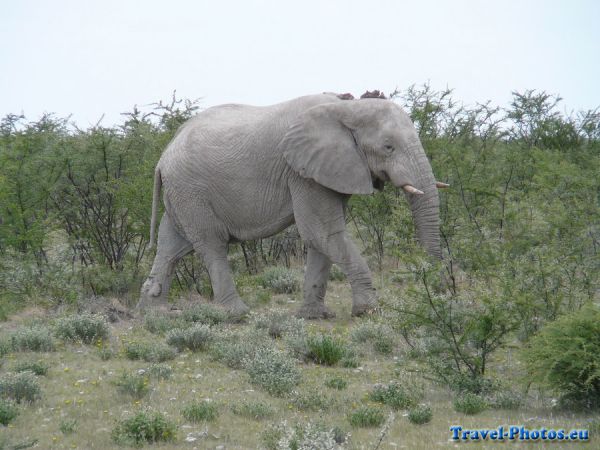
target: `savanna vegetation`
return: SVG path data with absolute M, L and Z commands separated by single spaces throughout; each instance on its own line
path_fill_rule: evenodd
M 411 114 L 438 179 L 452 186 L 440 192 L 443 263 L 431 262 L 416 243 L 410 213 L 401 191 L 390 186 L 371 196 L 353 196 L 347 212 L 347 222 L 373 271 L 382 307 L 376 314 L 358 319 L 349 317 L 350 293 L 341 271 L 333 267 L 327 299 L 338 318 L 310 323 L 291 317 L 300 302 L 305 249 L 294 227 L 274 237 L 233 245 L 229 251 L 238 289 L 254 311 L 243 323 L 230 323 L 225 314 L 210 304 L 211 288 L 205 268 L 191 255 L 179 264 L 170 297 L 184 306 L 180 315 L 133 318 L 130 313 L 153 258 L 148 245 L 153 171 L 159 156 L 180 125 L 200 108 L 199 102 L 175 99 L 124 114 L 120 126 L 79 129 L 67 119 L 46 115 L 36 121 L 8 114 L 0 125 L 0 448 L 106 448 L 151 445 L 162 448 L 369 448 L 454 446 L 448 426 L 457 424 L 479 428 L 526 423 L 533 428 L 589 428 L 592 442 L 600 429 L 600 139 L 600 111 L 563 113 L 560 97 L 537 91 L 516 92 L 505 109 L 488 103 L 465 107 L 454 99 L 450 90 L 439 92 L 424 84 L 389 95 Z

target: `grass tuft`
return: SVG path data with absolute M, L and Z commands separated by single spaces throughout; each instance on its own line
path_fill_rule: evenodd
M 141 447 L 145 444 L 150 444 L 162 441 L 171 441 L 175 439 L 177 429 L 175 424 L 167 419 L 162 413 L 149 410 L 139 412 L 130 418 L 119 421 L 113 430 L 111 436 L 113 441 L 118 444 Z
M 219 412 L 217 406 L 212 402 L 204 400 L 206 401 L 196 402 L 190 403 L 185 406 L 181 412 L 183 417 L 187 420 L 195 423 L 202 422 L 214 421 L 218 416 Z

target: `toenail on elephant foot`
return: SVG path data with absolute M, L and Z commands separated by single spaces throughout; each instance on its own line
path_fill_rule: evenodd
M 314 306 L 312 305 L 308 306 L 304 305 L 297 311 L 296 315 L 297 317 L 309 320 L 314 319 L 330 319 L 336 317 L 335 313 L 325 306 L 323 305 Z

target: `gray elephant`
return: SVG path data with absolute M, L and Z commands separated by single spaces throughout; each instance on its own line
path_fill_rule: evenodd
M 360 315 L 375 308 L 376 298 L 368 267 L 345 228 L 345 207 L 351 194 L 370 194 L 387 182 L 404 189 L 415 221 L 418 239 L 431 256 L 442 258 L 439 237 L 439 201 L 436 187 L 444 187 L 444 183 L 437 183 L 410 117 L 392 101 L 377 98 L 355 99 L 328 93 L 301 97 L 287 102 L 265 107 L 230 104 L 209 108 L 183 124 L 158 162 L 155 172 L 150 246 L 153 242 L 161 185 L 165 212 L 159 226 L 157 251 L 150 275 L 143 285 L 138 306 L 142 310 L 166 305 L 168 292 L 178 260 L 193 250 L 201 256 L 208 270 L 216 301 L 236 317 L 245 314 L 248 308 L 237 293 L 227 259 L 228 243 L 267 237 L 281 231 L 295 222 L 308 250 L 304 286 L 304 302 L 297 314 L 305 318 L 328 318 L 334 316 L 324 303 L 329 271 L 332 263 L 337 264 L 346 275 L 352 287 L 352 315 Z

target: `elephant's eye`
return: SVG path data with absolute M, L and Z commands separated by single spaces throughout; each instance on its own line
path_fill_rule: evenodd
M 394 147 L 393 146 L 388 144 L 389 145 L 385 145 L 384 147 L 387 153 L 392 153 L 394 151 Z

